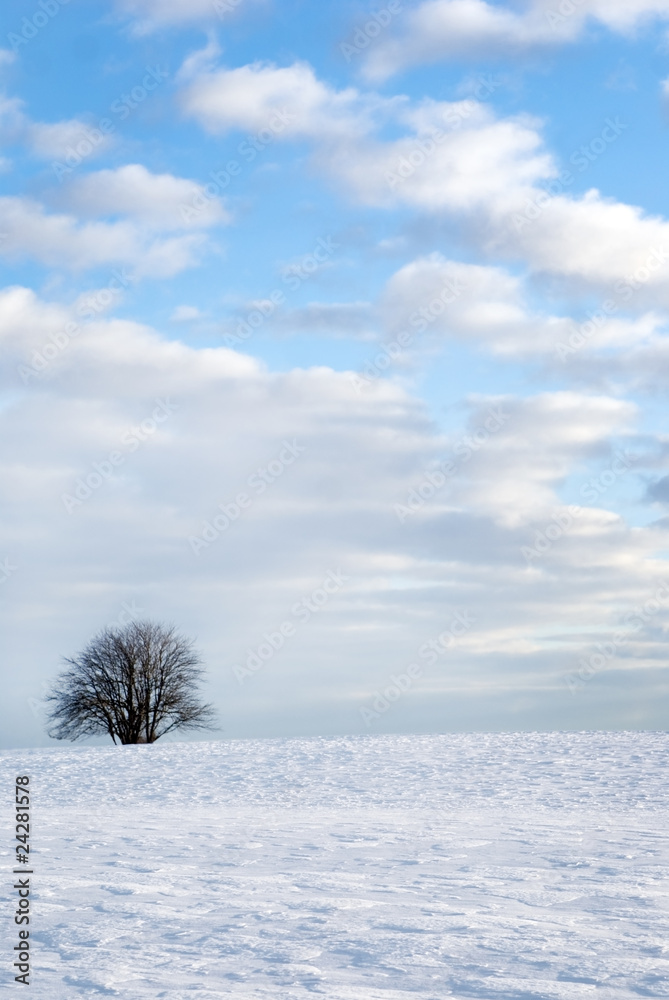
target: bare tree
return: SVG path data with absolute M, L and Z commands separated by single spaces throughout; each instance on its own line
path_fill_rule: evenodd
M 75 740 L 85 736 L 108 733 L 116 744 L 152 743 L 172 730 L 215 729 L 213 706 L 199 703 L 196 689 L 204 671 L 200 667 L 201 660 L 191 641 L 179 635 L 173 627 L 146 621 L 135 621 L 121 628 L 106 628 L 96 635 L 81 653 L 64 661 L 69 667 L 57 678 L 48 700 L 55 704 L 48 716 L 51 727 L 48 734 L 54 738 Z

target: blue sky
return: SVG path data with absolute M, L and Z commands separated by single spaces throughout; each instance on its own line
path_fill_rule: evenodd
M 669 218 L 665 163 L 669 149 L 668 0 L 532 0 L 511 4 L 456 0 L 377 4 L 210 0 L 7 1 L 0 40 L 0 335 L 2 339 L 0 585 L 5 656 L 4 746 L 45 745 L 43 695 L 61 663 L 102 626 L 136 616 L 170 620 L 199 640 L 225 736 L 510 729 L 666 728 L 667 464 L 666 404 Z M 295 627 L 276 650 L 269 641 L 286 622 Z M 314 613 L 295 612 L 317 594 Z

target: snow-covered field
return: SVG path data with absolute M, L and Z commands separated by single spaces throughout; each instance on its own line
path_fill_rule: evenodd
M 466 997 L 511 999 L 669 997 L 669 926 L 667 898 L 669 814 L 666 734 L 602 733 L 362 737 L 168 744 L 147 747 L 2 751 L 2 858 L 7 872 L 12 845 L 13 777 L 29 772 L 33 799 L 33 983 L 25 995 L 40 1000 L 109 996 L 128 998 L 305 998 L 316 994 L 337 1000 Z M 3 987 L 21 991 L 12 981 L 13 897 L 5 895 Z

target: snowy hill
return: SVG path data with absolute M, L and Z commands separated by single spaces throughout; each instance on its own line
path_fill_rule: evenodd
M 666 733 L 368 736 L 363 737 L 169 744 L 146 747 L 5 751 L 0 755 L 3 795 L 2 858 L 7 871 L 13 851 L 13 779 L 18 772 L 31 775 L 33 891 L 31 922 L 32 998 L 45 1000 L 108 996 L 178 1000 L 221 997 L 298 999 L 318 995 L 338 1000 L 473 997 L 512 1000 L 669 996 L 667 885 L 669 813 Z M 9 971 L 14 925 L 4 943 L 2 984 L 17 990 Z

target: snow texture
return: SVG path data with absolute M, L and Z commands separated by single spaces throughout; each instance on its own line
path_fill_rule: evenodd
M 441 1000 L 445 997 L 532 1000 L 669 996 L 667 734 L 661 733 L 524 734 L 344 737 L 1 752 L 4 865 L 10 867 L 14 775 L 27 772 L 31 777 L 34 898 L 30 929 L 33 948 L 32 1000 L 73 1000 L 80 997 L 187 1000 L 329 997 L 333 1000 Z M 9 971 L 15 932 L 7 901 L 2 985 L 20 992 Z

